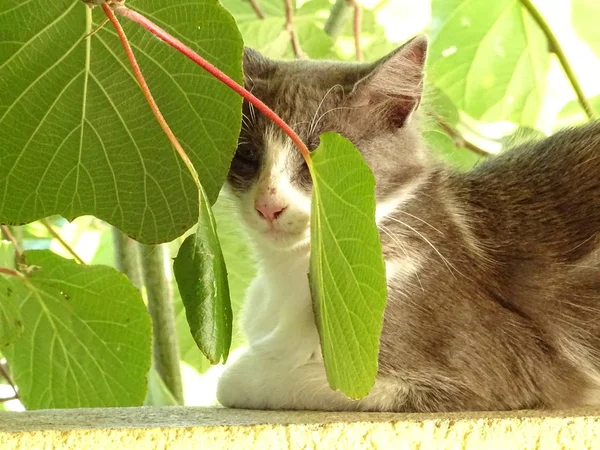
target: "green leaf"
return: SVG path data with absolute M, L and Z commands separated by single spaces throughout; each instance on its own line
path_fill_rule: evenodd
M 222 360 L 225 364 L 229 353 L 232 337 L 232 314 L 226 265 L 217 234 L 216 223 L 211 207 L 207 202 L 202 200 L 197 230 L 195 234 L 188 236 L 181 246 L 173 267 L 175 276 L 186 311 L 187 320 L 189 324 L 191 333 L 198 347 L 213 365 Z
M 234 318 L 241 309 L 247 288 L 250 282 L 254 277 L 256 272 L 252 260 L 246 237 L 239 227 L 239 222 L 232 213 L 233 206 L 230 199 L 222 196 L 213 208 L 217 226 L 219 239 L 227 268 L 230 292 L 231 305 Z M 189 325 L 186 316 L 186 312 L 180 297 L 176 296 L 175 307 L 181 359 L 202 374 L 210 367 L 210 363 L 199 350 L 191 334 Z M 234 327 L 232 336 L 231 351 L 245 343 L 245 337 L 238 327 Z
M 144 402 L 144 406 L 152 406 L 156 407 L 171 406 L 178 406 L 180 405 L 169 390 L 156 370 L 152 367 L 148 373 L 148 391 Z
M 488 122 L 508 120 L 528 126 L 534 127 L 545 91 L 547 74 L 550 60 L 546 39 L 537 25 L 517 0 L 432 0 L 432 23 L 433 39 L 429 53 L 429 74 L 434 84 L 448 95 L 457 107 L 476 119 Z
M 147 390 L 146 377 L 151 363 L 151 328 L 150 319 L 140 294 L 124 275 L 112 268 L 101 266 L 82 266 L 58 256 L 49 251 L 28 251 L 24 254 L 26 264 L 33 269 L 25 284 L 27 293 L 16 300 L 26 332 L 4 351 L 12 369 L 22 402 L 29 409 L 91 407 L 138 406 L 143 403 Z
M 572 100 L 566 104 L 560 112 L 553 130 L 557 131 L 563 128 L 583 124 L 589 121 L 589 118 L 583 109 L 579 100 Z M 589 102 L 596 113 L 600 114 L 600 95 L 589 99 Z
M 23 320 L 16 303 L 16 297 L 23 292 L 21 284 L 18 280 L 7 279 L 0 276 L 0 347 L 3 347 L 17 340 L 23 334 Z
M 338 389 L 351 398 L 358 399 L 367 395 L 374 383 L 377 374 L 379 342 L 386 299 L 386 280 L 384 263 L 379 235 L 375 222 L 375 181 L 372 173 L 360 154 L 348 140 L 334 133 L 323 133 L 319 148 L 312 154 L 313 178 L 311 229 L 310 283 L 328 380 L 332 389 Z
M 598 25 L 598 19 L 600 16 L 600 2 L 597 0 L 571 0 L 572 4 L 572 14 L 571 19 L 577 33 L 583 38 L 596 53 L 596 54 L 600 56 L 600 28 Z
M 91 10 L 78 0 L 30 1 L 4 0 L 0 3 L 0 26 L 3 43 L 0 47 L 0 184 L 0 223 L 25 223 L 57 213 L 69 219 L 89 213 L 107 221 L 143 243 L 166 242 L 180 235 L 197 221 L 198 207 L 197 190 L 188 172 L 154 118 L 133 76 L 122 46 L 109 23 L 89 39 L 82 39 L 105 18 L 101 8 Z M 241 98 L 186 58 L 131 21 L 120 19 L 149 85 L 166 119 L 196 167 L 211 203 L 215 201 L 223 183 L 236 147 L 241 120 Z M 216 0 L 146 0 L 127 3 L 186 43 L 237 81 L 242 82 L 241 59 L 243 44 L 233 18 Z

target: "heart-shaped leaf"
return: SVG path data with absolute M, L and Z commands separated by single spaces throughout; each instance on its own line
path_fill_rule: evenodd
M 69 219 L 84 214 L 92 214 L 109 222 L 131 236 L 145 243 L 166 242 L 180 235 L 197 221 L 198 211 L 197 189 L 151 112 L 131 71 L 121 44 L 110 24 L 85 39 L 105 18 L 101 8 L 91 9 L 79 0 L 3 0 L 0 4 L 0 149 L 0 223 L 25 223 L 57 213 Z M 166 119 L 196 167 L 211 203 L 215 201 L 226 175 L 237 141 L 241 119 L 241 100 L 239 96 L 177 52 L 134 23 L 120 18 L 154 96 Z M 243 45 L 232 16 L 215 0 L 140 0 L 127 3 L 169 31 L 237 81 L 242 81 L 241 60 Z
M 19 281 L 22 285 L 14 299 L 22 317 L 25 333 L 2 351 L 9 361 L 21 400 L 27 409 L 126 406 L 138 406 L 143 403 L 146 393 L 147 374 L 151 361 L 151 328 L 150 319 L 140 294 L 124 275 L 112 268 L 104 266 L 82 266 L 44 250 L 25 251 L 24 258 L 31 271 L 25 281 Z

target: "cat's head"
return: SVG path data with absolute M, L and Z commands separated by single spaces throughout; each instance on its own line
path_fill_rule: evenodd
M 349 139 L 358 148 L 375 175 L 378 216 L 385 213 L 385 209 L 407 195 L 411 184 L 422 174 L 424 157 L 414 116 L 422 95 L 423 71 L 427 46 L 426 38 L 419 36 L 375 63 L 365 64 L 301 60 L 278 62 L 267 59 L 252 49 L 245 49 L 243 64 L 246 88 L 270 107 L 293 128 L 312 151 L 319 145 L 319 134 L 328 131 L 337 132 Z M 242 218 L 257 241 L 273 248 L 288 249 L 309 244 L 311 177 L 298 150 L 284 133 L 254 107 L 244 101 L 243 110 L 244 118 L 238 146 L 228 177 L 229 189 L 237 199 Z

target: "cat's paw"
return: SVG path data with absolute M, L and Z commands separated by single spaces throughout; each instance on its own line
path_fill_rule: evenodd
M 267 406 L 267 396 L 264 389 L 268 389 L 268 380 L 263 377 L 261 369 L 264 365 L 260 363 L 258 358 L 247 355 L 243 355 L 241 358 L 225 370 L 219 379 L 217 387 L 217 399 L 221 405 L 231 408 L 254 409 L 265 409 Z

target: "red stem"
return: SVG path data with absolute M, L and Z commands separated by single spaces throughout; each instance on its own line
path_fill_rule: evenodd
M 159 124 L 165 133 L 190 172 L 199 191 L 199 195 L 202 192 L 198 174 L 188 156 L 167 123 L 151 93 L 139 66 L 125 33 L 109 5 L 104 3 L 102 7 L 108 19 L 112 24 L 116 30 L 119 37 L 124 47 L 135 77 L 138 82 L 149 105 Z
M 292 130 L 290 126 L 265 104 L 242 86 L 229 77 L 216 67 L 207 61 L 180 41 L 139 13 L 124 6 L 118 6 L 113 9 L 116 13 L 133 21 L 145 28 L 159 38 L 179 51 L 220 81 L 240 95 L 255 106 L 290 138 L 298 148 L 309 166 L 311 166 L 310 154 L 308 149 L 297 134 Z M 103 9 L 110 9 L 107 5 L 103 3 Z

